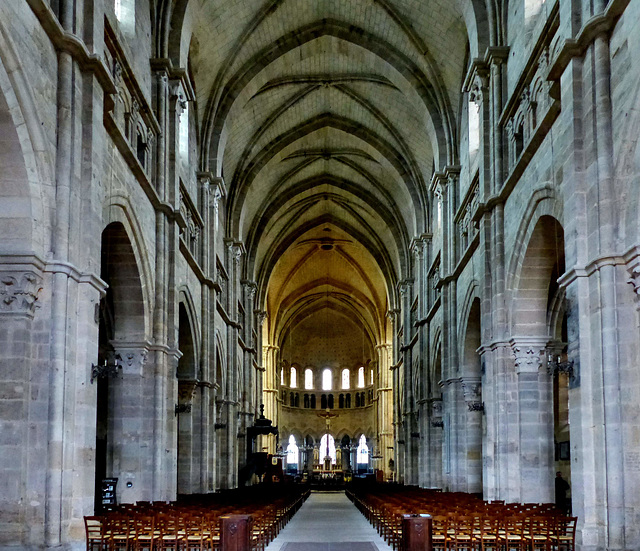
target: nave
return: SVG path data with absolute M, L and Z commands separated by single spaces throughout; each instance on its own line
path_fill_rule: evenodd
M 342 492 L 313 492 L 289 523 L 266 549 L 267 551 L 392 551 L 390 547 Z

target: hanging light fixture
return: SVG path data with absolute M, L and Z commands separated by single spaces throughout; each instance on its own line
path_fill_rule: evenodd
M 122 373 L 122 366 L 119 362 L 121 359 L 119 355 L 116 355 L 112 363 L 110 363 L 105 358 L 104 364 L 92 364 L 90 383 L 92 384 L 95 379 L 102 379 L 106 378 L 110 376 L 115 377 Z
M 569 360 L 567 352 L 563 352 L 560 354 L 555 354 L 550 349 L 547 354 L 547 370 L 549 374 L 554 375 L 560 373 L 564 373 L 573 379 L 574 371 L 574 360 Z M 554 227 L 554 236 L 557 276 L 560 277 L 561 273 L 560 259 L 558 237 L 558 228 Z

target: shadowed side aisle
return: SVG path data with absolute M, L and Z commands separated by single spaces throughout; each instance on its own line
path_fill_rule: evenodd
M 265 551 L 391 551 L 391 549 L 353 504 L 343 493 L 323 492 L 313 492 L 293 518 Z

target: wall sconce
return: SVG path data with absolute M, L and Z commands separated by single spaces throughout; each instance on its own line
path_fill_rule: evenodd
M 558 373 L 565 373 L 571 378 L 573 377 L 574 367 L 574 361 L 570 360 L 562 361 L 562 357 L 559 355 L 554 357 L 550 352 L 547 357 L 547 370 L 550 375 L 554 375 Z
M 92 384 L 94 380 L 99 378 L 103 379 L 110 376 L 113 377 L 117 377 L 122 371 L 122 365 L 117 361 L 122 359 L 117 354 L 114 359 L 113 363 L 108 363 L 108 360 L 105 359 L 104 364 L 92 364 L 90 383 Z
M 181 413 L 190 413 L 192 410 L 192 404 L 190 403 L 183 403 L 179 404 L 175 404 L 175 414 L 176 416 Z

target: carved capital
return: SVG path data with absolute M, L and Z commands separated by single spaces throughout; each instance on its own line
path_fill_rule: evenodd
M 489 69 L 487 64 L 482 60 L 476 58 L 471 65 L 465 79 L 463 90 L 468 92 L 470 101 L 474 103 L 479 107 L 481 106 L 487 93 L 489 84 Z
M 531 373 L 539 371 L 543 364 L 542 362 L 546 348 L 547 339 L 529 338 L 517 338 L 510 341 L 515 362 L 516 373 L 520 373 L 527 372 Z
M 627 266 L 627 271 L 629 272 L 630 276 L 626 283 L 631 285 L 636 296 L 636 301 L 637 307 L 640 311 L 640 246 L 636 246 L 626 252 L 624 256 Z
M 386 315 L 389 320 L 390 320 L 392 324 L 395 324 L 401 312 L 400 309 L 392 309 L 387 311 Z
M 400 294 L 403 298 L 405 298 L 410 295 L 413 283 L 413 279 L 407 279 L 403 280 L 398 283 L 398 287 Z
M 256 316 L 257 321 L 259 326 L 260 326 L 261 328 L 268 316 L 267 311 L 263 310 L 255 310 L 254 313 Z
M 178 404 L 190 404 L 195 394 L 197 387 L 200 382 L 198 379 L 178 379 Z
M 42 288 L 42 277 L 33 271 L 10 271 L 8 272 L 0 272 L 0 313 L 23 314 L 33 316 L 37 307 L 38 296 Z
M 225 240 L 230 260 L 230 261 L 234 262 L 237 267 L 241 260 L 242 256 L 244 252 L 244 248 L 241 242 L 237 242 L 230 239 Z
M 479 401 L 482 395 L 482 384 L 480 379 L 474 378 L 461 378 L 461 384 L 464 395 L 465 402 L 470 403 Z
M 142 372 L 146 364 L 149 351 L 146 344 L 123 343 L 115 341 L 111 343 L 114 349 L 115 356 L 120 362 L 123 367 L 125 373 L 130 372 Z
M 246 295 L 249 300 L 253 300 L 255 297 L 257 290 L 257 286 L 256 282 L 250 281 L 243 281 L 242 283 L 245 288 Z

